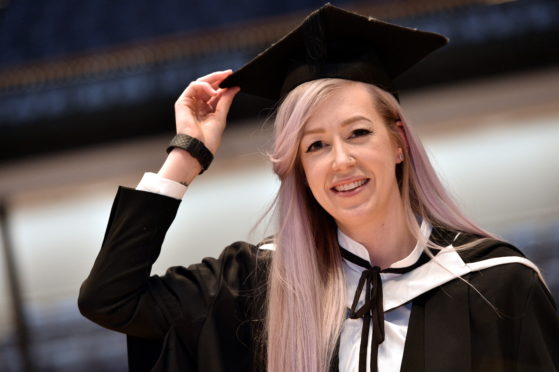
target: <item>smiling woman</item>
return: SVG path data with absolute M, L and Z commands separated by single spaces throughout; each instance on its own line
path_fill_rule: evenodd
M 349 235 L 366 246 L 371 257 L 382 268 L 406 256 L 413 248 L 415 241 L 406 222 L 406 215 L 396 177 L 396 166 L 403 161 L 404 147 L 405 139 L 390 134 L 397 131 L 402 122 L 382 116 L 378 109 L 372 92 L 364 83 L 339 80 L 329 82 L 332 90 L 326 99 L 315 106 L 305 126 L 299 149 L 300 160 L 309 187 L 315 199 L 334 219 L 341 231 Z M 375 237 L 397 237 L 397 241 L 389 242 L 385 239 L 380 242 L 374 242 Z
M 207 75 L 189 84 L 175 104 L 177 135 L 170 144 L 169 155 L 158 174 L 147 173 L 135 190 L 119 188 L 99 256 L 81 289 L 79 303 L 82 313 L 101 325 L 128 334 L 130 370 L 177 371 L 405 371 L 553 371 L 559 369 L 559 322 L 554 303 L 537 268 L 514 247 L 498 240 L 465 217 L 447 195 L 433 169 L 420 142 L 406 122 L 392 80 L 448 40 L 440 35 L 404 28 L 327 5 L 312 13 L 300 26 L 235 73 L 224 71 Z M 206 169 L 220 145 L 228 110 L 238 89 L 281 101 L 275 120 L 275 139 L 271 162 L 281 182 L 276 201 L 277 234 L 255 245 L 238 241 L 225 249 L 220 257 L 187 267 L 171 267 L 163 277 L 149 275 L 187 186 Z

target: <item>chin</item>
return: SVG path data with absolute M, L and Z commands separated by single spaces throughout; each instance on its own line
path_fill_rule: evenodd
M 372 209 L 361 206 L 353 208 L 338 212 L 334 217 L 338 223 L 344 225 L 361 224 L 367 221 L 374 220 L 376 214 Z

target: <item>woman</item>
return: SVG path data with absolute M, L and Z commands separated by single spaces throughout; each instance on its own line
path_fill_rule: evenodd
M 134 370 L 269 371 L 551 371 L 559 369 L 558 320 L 554 303 L 536 267 L 511 245 L 498 241 L 464 217 L 443 190 L 420 144 L 405 122 L 392 80 L 447 40 L 443 37 L 380 22 L 327 5 L 310 15 L 302 25 L 234 74 L 229 71 L 213 73 L 190 83 L 175 105 L 178 135 L 171 143 L 169 155 L 158 174 L 146 174 L 136 190 L 120 188 L 113 207 L 103 246 L 91 273 L 81 288 L 79 303 L 83 314 L 103 326 L 129 334 L 130 367 Z M 260 244 L 236 243 L 226 248 L 218 259 L 207 259 L 195 266 L 170 268 L 164 277 L 148 276 L 186 188 L 208 166 L 219 147 L 229 107 L 239 88 L 251 93 L 283 101 L 277 111 L 273 166 L 281 181 L 277 202 L 279 228 L 272 240 Z

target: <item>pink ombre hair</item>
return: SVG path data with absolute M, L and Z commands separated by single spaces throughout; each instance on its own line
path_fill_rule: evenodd
M 316 201 L 306 185 L 305 176 L 299 161 L 298 150 L 304 126 L 318 105 L 334 91 L 345 84 L 365 84 L 341 79 L 321 79 L 302 84 L 290 92 L 278 109 L 275 121 L 275 143 L 271 158 L 275 172 L 281 180 L 275 207 L 281 224 L 275 239 L 276 248 L 273 256 L 268 284 L 265 331 L 267 370 L 271 372 L 288 371 L 328 371 L 345 314 L 345 287 L 337 238 L 336 222 Z M 405 161 L 396 167 L 398 183 L 407 215 L 408 228 L 417 239 L 424 241 L 419 230 L 418 218 L 429 221 L 434 226 L 469 232 L 487 237 L 491 236 L 467 219 L 447 194 L 430 163 L 422 144 L 407 125 L 402 110 L 394 97 L 378 87 L 366 84 L 397 146 L 403 149 Z

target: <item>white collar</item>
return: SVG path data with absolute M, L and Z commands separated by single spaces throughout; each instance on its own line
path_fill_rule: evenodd
M 466 264 L 455 250 L 452 243 L 437 253 L 434 258 L 420 267 L 404 274 L 387 274 L 381 273 L 383 284 L 383 307 L 385 312 L 398 307 L 422 294 L 447 282 L 460 277 L 470 272 L 483 270 L 487 268 L 510 263 L 519 263 L 531 268 L 536 272 L 542 282 L 546 284 L 537 266 L 526 258 L 514 256 L 508 257 L 499 257 Z M 346 279 L 346 291 L 350 294 L 354 294 L 362 268 L 345 259 L 343 268 Z M 368 251 L 360 244 L 351 239 L 338 230 L 338 241 L 341 246 L 369 262 Z M 424 248 L 417 243 L 415 249 L 405 258 L 392 264 L 392 268 L 409 266 L 417 262 Z M 429 223 L 423 222 L 420 229 L 422 235 L 428 239 L 432 228 Z M 275 250 L 275 243 L 263 244 L 258 249 Z M 350 309 L 352 296 L 346 298 L 346 306 Z
M 381 273 L 383 288 L 383 307 L 385 312 L 398 307 L 429 291 L 450 281 L 458 278 L 468 273 L 483 270 L 487 268 L 510 263 L 518 263 L 532 268 L 538 275 L 544 284 L 546 284 L 538 269 L 532 262 L 523 257 L 511 256 L 493 258 L 467 264 L 462 259 L 451 244 L 437 252 L 435 257 L 419 267 L 407 273 L 399 274 Z M 344 272 L 346 279 L 346 290 L 349 295 L 346 300 L 346 307 L 351 307 L 353 297 L 363 268 L 349 261 L 344 259 Z M 339 244 L 347 250 L 365 260 L 369 261 L 368 252 L 362 245 L 354 241 L 338 230 L 338 236 Z M 390 268 L 406 267 L 414 264 L 419 258 L 424 249 L 421 245 L 417 244 L 413 251 L 405 258 L 392 264 Z M 421 226 L 421 233 L 428 239 L 431 229 L 431 224 L 423 222 Z M 364 299 L 363 292 L 360 304 Z
M 367 249 L 361 244 L 351 238 L 338 229 L 338 242 L 341 247 L 361 258 L 367 261 L 372 265 Z M 424 246 L 419 243 L 419 240 L 416 245 L 409 255 L 400 260 L 393 263 L 388 267 L 392 268 L 399 268 L 411 266 L 419 259 L 424 250 Z M 432 227 L 430 223 L 424 220 L 421 225 L 420 229 L 420 233 L 425 239 L 427 241 L 431 233 Z M 346 260 L 350 265 L 355 265 L 351 263 Z M 358 268 L 359 271 L 362 271 L 362 268 Z

